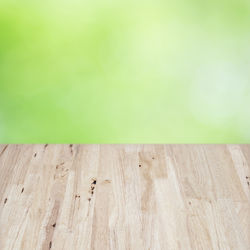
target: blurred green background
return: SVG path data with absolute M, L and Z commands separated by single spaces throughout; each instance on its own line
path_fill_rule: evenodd
M 250 143 L 250 0 L 154 0 L 150 1 L 144 0 L 95 0 L 73 0 L 27 1 L 0 0 L 0 142 L 5 143 L 195 143 Z

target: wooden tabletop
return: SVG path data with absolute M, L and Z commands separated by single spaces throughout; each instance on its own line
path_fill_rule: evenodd
M 94 249 L 98 250 L 113 249 L 133 249 L 137 250 L 160 249 L 210 249 L 250 249 L 250 145 L 244 145 L 56 145 L 0 145 L 0 249 L 28 250 L 41 249 L 76 250 Z

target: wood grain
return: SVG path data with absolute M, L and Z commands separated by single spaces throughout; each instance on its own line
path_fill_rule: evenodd
M 186 249 L 250 249 L 250 145 L 49 145 L 45 145 L 0 145 L 0 249 L 23 249 L 27 250 L 40 249 L 85 249 L 136 249 Z

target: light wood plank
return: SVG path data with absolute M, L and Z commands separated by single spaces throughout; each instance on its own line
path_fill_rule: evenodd
M 59 145 L 49 145 L 0 145 L 0 250 L 23 249 L 27 250 L 34 249 L 102 249 L 184 249 L 240 249 L 245 250 L 250 249 L 250 145 Z

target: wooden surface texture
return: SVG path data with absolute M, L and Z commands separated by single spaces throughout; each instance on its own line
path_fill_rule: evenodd
M 71 145 L 47 145 L 0 145 L 0 249 L 28 250 L 43 249 L 85 250 L 126 249 L 144 250 L 153 249 L 198 249 L 225 249 L 246 250 L 250 248 L 250 145 L 244 145 Z

